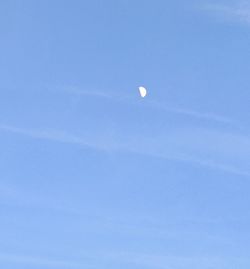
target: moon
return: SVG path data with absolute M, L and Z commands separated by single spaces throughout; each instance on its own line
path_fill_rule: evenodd
M 140 86 L 139 89 L 140 96 L 143 98 L 147 95 L 147 91 L 145 87 Z

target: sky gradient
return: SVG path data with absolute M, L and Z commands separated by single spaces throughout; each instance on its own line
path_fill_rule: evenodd
M 0 150 L 0 267 L 6 269 L 52 269 L 56 268 L 111 269 L 250 269 L 250 231 L 249 190 L 250 186 L 250 90 L 250 1 L 170 0 L 144 1 L 140 0 L 42 1 L 23 1 L 5 0 L 0 2 Z M 140 98 L 138 86 L 145 86 L 149 92 L 145 98 Z

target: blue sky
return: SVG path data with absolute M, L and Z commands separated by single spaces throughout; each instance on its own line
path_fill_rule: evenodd
M 220 269 L 249 268 L 250 235 L 249 231 L 250 219 L 249 205 L 250 169 L 249 85 L 250 81 L 250 1 L 242 1 L 179 0 L 135 1 L 116 0 L 100 1 L 10 1 L 0 2 L 0 75 L 0 267 L 7 269 L 100 268 L 119 269 Z M 143 99 L 139 97 L 138 88 L 141 84 L 148 88 L 148 96 Z

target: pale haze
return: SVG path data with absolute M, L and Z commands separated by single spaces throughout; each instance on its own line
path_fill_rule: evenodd
M 1 0 L 0 5 L 0 187 L 0 268 L 7 269 L 232 269 L 250 269 L 250 210 L 250 53 L 250 1 L 147 0 L 67 1 Z M 147 89 L 146 97 L 140 94 L 139 87 Z

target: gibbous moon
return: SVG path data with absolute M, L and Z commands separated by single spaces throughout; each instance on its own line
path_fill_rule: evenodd
M 141 86 L 140 85 L 139 90 L 140 94 L 143 99 L 147 94 L 147 92 L 146 88 L 145 88 Z

